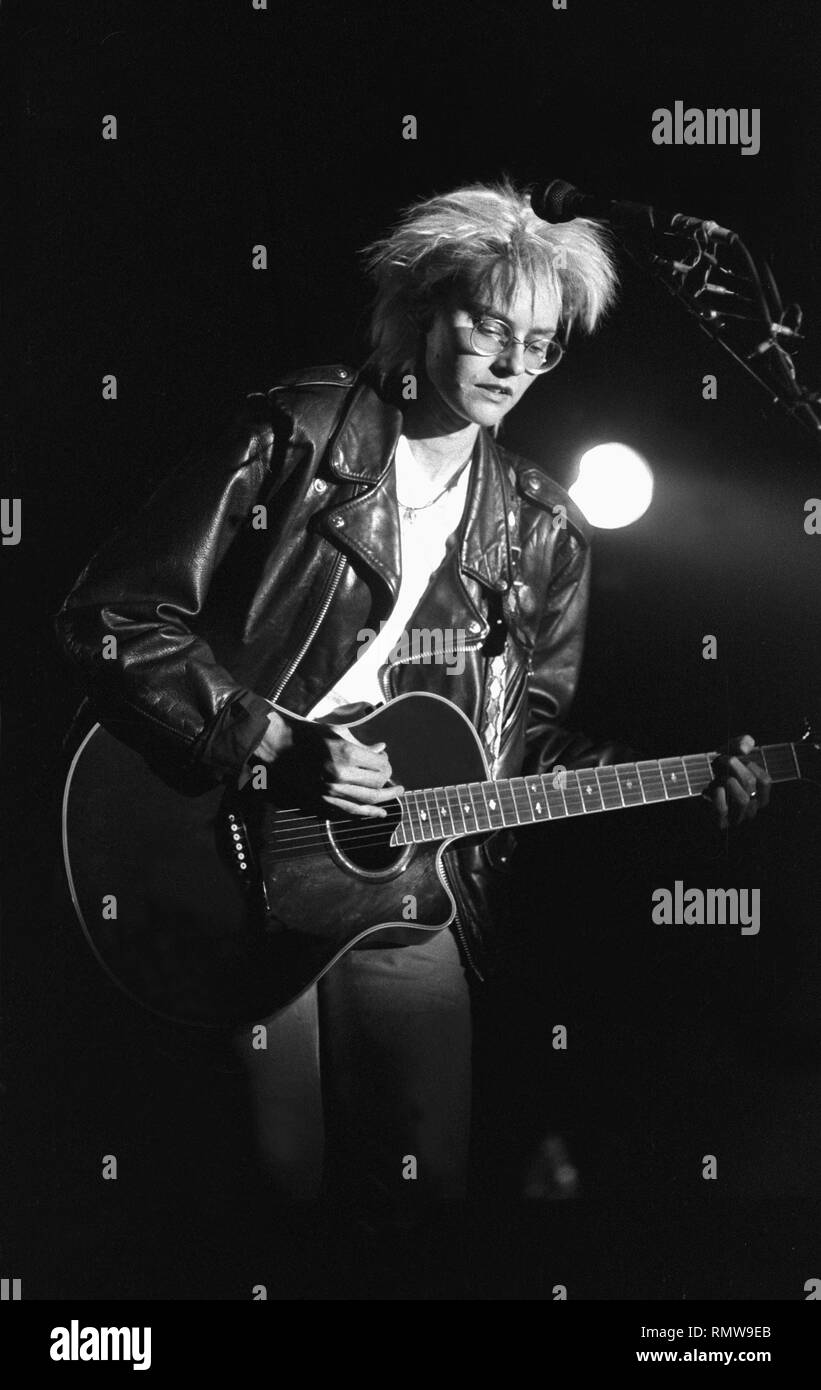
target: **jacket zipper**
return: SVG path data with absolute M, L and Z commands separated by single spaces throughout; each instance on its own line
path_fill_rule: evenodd
M 379 673 L 379 684 L 386 701 L 394 698 L 387 683 L 391 672 L 400 665 L 413 664 L 418 661 L 422 664 L 420 658 L 412 656 L 400 657 L 393 662 L 389 661 Z M 453 648 L 449 655 L 455 655 L 463 652 L 479 650 L 486 639 L 482 638 L 478 641 Z
M 454 925 L 466 958 L 471 968 L 479 980 L 484 983 L 486 979 L 479 969 L 469 948 L 466 934 L 460 921 L 455 893 L 449 880 L 443 852 L 439 860 L 441 873 L 453 899 L 454 907 Z
M 279 697 L 299 665 L 311 644 L 329 608 L 340 580 L 344 568 L 347 561 L 344 553 L 340 553 L 336 560 L 326 593 L 307 636 L 296 656 L 289 664 L 284 674 L 277 684 L 273 691 L 268 694 L 267 698 L 272 701 L 276 701 Z
M 454 916 L 453 923 L 465 956 L 473 972 L 481 982 L 485 983 L 485 977 L 479 969 L 469 947 L 466 933 L 460 920 L 456 896 L 449 878 L 443 852 L 439 858 L 440 871 L 453 900 Z M 379 674 L 379 684 L 386 701 L 393 698 L 388 683 L 390 672 L 398 666 L 405 664 L 414 664 L 415 657 L 399 657 L 396 661 L 387 664 Z M 474 643 L 455 648 L 451 654 L 479 649 L 485 639 L 483 638 Z

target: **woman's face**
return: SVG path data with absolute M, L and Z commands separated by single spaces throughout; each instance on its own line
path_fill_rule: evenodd
M 522 284 L 505 303 L 495 294 L 482 295 L 477 302 L 454 301 L 448 308 L 438 311 L 426 338 L 425 370 L 435 396 L 430 404 L 442 422 L 448 421 L 453 430 L 470 423 L 489 427 L 496 426 L 521 398 L 537 377 L 526 372 L 523 342 L 510 341 L 507 347 L 495 356 L 478 355 L 471 346 L 470 335 L 475 318 L 489 316 L 506 323 L 515 338 L 527 341 L 552 337 L 556 332 L 560 311 L 559 301 L 546 287 L 534 291 Z

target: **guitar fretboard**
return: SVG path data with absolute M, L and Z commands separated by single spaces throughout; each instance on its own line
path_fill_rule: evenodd
M 391 844 L 402 845 L 435 841 L 486 831 L 699 796 L 713 780 L 712 764 L 719 755 L 713 752 L 568 771 L 556 770 L 544 774 L 467 783 L 407 791 L 398 799 L 402 812 L 401 821 L 391 837 Z M 759 747 L 744 757 L 762 764 L 773 782 L 795 780 L 801 776 L 796 743 L 783 743 Z

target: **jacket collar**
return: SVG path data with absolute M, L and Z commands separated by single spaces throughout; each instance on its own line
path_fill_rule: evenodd
M 394 600 L 398 592 L 401 569 L 399 521 L 392 464 L 395 447 L 403 425 L 402 411 L 365 381 L 359 382 L 344 422 L 332 446 L 329 461 L 331 471 L 339 481 L 360 485 L 348 499 L 332 507 L 324 516 L 322 530 L 327 537 L 345 549 L 352 550 L 381 576 Z M 489 432 L 480 427 L 475 444 L 465 509 L 459 534 L 459 566 L 462 573 L 471 576 L 487 588 L 501 593 L 512 584 L 511 528 L 514 518 L 512 510 L 517 504 L 515 489 Z

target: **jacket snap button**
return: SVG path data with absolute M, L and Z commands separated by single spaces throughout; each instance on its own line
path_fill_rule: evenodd
M 521 610 L 524 614 L 529 615 L 535 611 L 536 603 L 536 599 L 535 594 L 532 588 L 526 584 L 520 582 L 517 587 L 518 591 L 519 603 Z
M 318 478 L 313 481 L 313 490 L 315 493 L 322 494 L 327 490 L 327 484 L 325 480 Z
M 343 379 L 347 377 L 348 373 L 346 369 L 342 368 L 336 368 L 336 374 L 338 377 Z
M 337 515 L 332 518 L 332 522 L 335 527 L 340 528 L 344 527 L 345 523 L 344 518 Z
M 481 631 L 481 624 L 477 621 L 473 620 L 469 625 L 469 631 L 475 634 Z

